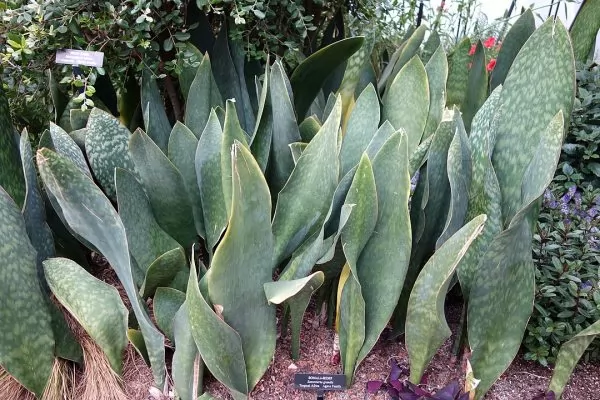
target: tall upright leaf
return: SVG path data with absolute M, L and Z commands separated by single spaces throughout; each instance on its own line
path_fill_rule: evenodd
M 145 129 L 148 135 L 166 155 L 167 150 L 169 135 L 171 131 L 171 125 L 165 111 L 163 100 L 157 83 L 156 78 L 150 70 L 146 68 L 143 72 L 141 88 L 141 93 L 142 111 Z
M 341 118 L 341 100 L 338 96 L 334 109 L 317 134 L 305 149 L 285 186 L 280 192 L 273 219 L 274 252 L 273 265 L 275 267 L 291 254 L 303 241 L 319 229 L 326 216 L 334 192 L 337 186 L 339 170 L 338 147 L 338 134 Z M 311 187 L 310 191 L 305 189 Z
M 480 215 L 465 225 L 445 242 L 428 261 L 419 275 L 411 292 L 408 308 L 406 324 L 406 344 L 410 360 L 410 381 L 416 384 L 420 383 L 425 369 L 439 348 L 451 334 L 445 317 L 444 306 L 446 295 L 454 272 L 456 267 L 470 245 L 481 231 L 486 219 L 486 215 Z
M 0 87 L 0 184 L 15 201 L 19 207 L 22 207 L 25 199 L 25 181 L 19 157 L 19 147 L 15 137 L 15 131 L 12 125 L 8 102 L 4 89 Z
M 407 135 L 408 141 L 408 151 L 410 155 L 416 149 L 422 138 L 428 115 L 430 100 L 427 74 L 421 61 L 418 57 L 414 57 L 400 70 L 386 92 L 383 99 L 383 120 L 388 120 L 396 130 L 400 129 L 404 129 Z
M 472 60 L 467 82 L 466 97 L 461 107 L 464 124 L 467 132 L 470 132 L 472 120 L 475 114 L 485 101 L 488 91 L 488 76 L 486 64 L 485 50 L 481 41 L 478 41 L 476 47 Z
M 469 73 L 468 66 L 470 62 L 469 50 L 471 45 L 469 37 L 462 40 L 454 49 L 452 53 L 448 55 L 449 61 L 449 67 L 447 85 L 447 91 L 446 106 L 448 107 L 454 105 L 460 106 L 465 100 L 468 82 L 468 77 Z
M 127 294 L 143 335 L 151 364 L 155 382 L 161 388 L 165 380 L 164 336 L 155 328 L 142 304 L 133 280 L 131 263 L 125 230 L 119 217 L 110 202 L 96 185 L 68 159 L 48 149 L 40 149 L 37 154 L 37 162 L 41 177 L 47 189 L 55 197 L 63 212 L 66 221 L 70 228 L 95 246 L 107 259 L 119 278 Z
M 0 326 L 4 327 L 0 340 L 0 365 L 21 384 L 36 395 L 41 398 L 51 373 L 54 360 L 54 348 L 55 342 L 52 334 L 51 317 L 39 284 L 36 263 L 36 253 L 28 238 L 23 218 L 17 205 L 4 189 L 0 186 L 0 234 L 3 240 L 0 250 L 2 265 L 0 269 Z
M 575 77 L 573 55 L 568 33 L 560 21 L 555 22 L 550 18 L 529 38 L 515 59 L 503 86 L 500 101 L 503 110 L 498 123 L 497 138 L 492 161 L 497 174 L 502 196 L 502 213 L 505 227 L 521 207 L 521 188 L 514 182 L 520 182 L 529 162 L 534 155 L 538 144 L 547 125 L 558 111 L 562 109 L 564 117 L 570 115 L 574 99 Z M 519 143 L 519 151 L 515 151 L 515 143 Z M 544 99 L 543 105 L 539 102 L 541 95 Z
M 264 173 L 266 170 L 272 143 L 274 122 L 275 116 L 273 113 L 273 105 L 271 97 L 271 85 L 270 80 L 271 70 L 268 62 L 265 68 L 264 78 L 260 92 L 257 90 L 260 94 L 258 101 L 258 105 L 257 120 L 255 128 L 251 138 L 251 149 L 254 156 Z M 291 100 L 288 104 L 290 106 Z
M 502 85 L 514 60 L 522 47 L 535 30 L 535 21 L 533 13 L 531 9 L 527 9 L 515 22 L 502 41 L 502 46 L 496 60 L 496 64 L 491 74 L 490 85 L 490 90 L 493 91 L 497 86 Z
M 596 0 L 587 0 L 582 2 L 577 14 L 570 28 L 570 35 L 572 40 L 575 58 L 578 61 L 585 62 L 592 51 L 594 51 L 594 46 L 600 26 L 600 1 Z
M 158 223 L 167 233 L 178 241 L 184 248 L 188 248 L 196 239 L 196 232 L 191 204 L 187 194 L 183 178 L 177 169 L 151 138 L 141 130 L 137 130 L 132 136 L 129 145 L 129 151 L 138 171 L 151 204 L 153 213 Z
M 215 81 L 212 73 L 209 55 L 205 54 L 197 70 L 190 87 L 189 94 L 186 101 L 185 124 L 194 134 L 198 138 L 199 138 L 207 123 L 212 108 L 219 106 L 223 106 L 223 101 L 220 93 Z
M 423 135 L 423 139 L 430 137 L 434 133 L 442 119 L 444 109 L 446 102 L 446 83 L 448 75 L 448 63 L 447 58 L 442 46 L 439 46 L 435 51 L 425 66 L 428 81 L 430 100 L 426 124 Z

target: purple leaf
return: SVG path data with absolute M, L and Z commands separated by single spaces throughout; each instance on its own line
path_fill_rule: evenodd
M 402 391 L 404 388 L 404 386 L 402 382 L 401 382 L 397 379 L 389 381 L 389 384 L 393 387 L 399 391 Z
M 553 391 L 549 391 L 547 392 L 542 392 L 535 396 L 532 400 L 555 400 L 556 398 L 556 396 L 554 392 Z
M 421 398 L 422 397 L 413 393 L 407 392 L 400 392 L 399 395 L 399 399 L 404 400 L 420 400 Z
M 409 389 L 414 393 L 419 396 L 425 396 L 429 398 L 431 397 L 431 393 L 408 381 L 407 380 L 406 384 Z
M 376 393 L 380 390 L 384 383 L 382 380 L 374 380 L 372 381 L 368 381 L 367 384 L 367 392 L 372 394 Z
M 433 397 L 434 399 L 439 400 L 455 400 L 461 389 L 457 381 L 453 381 L 443 388 L 437 391 Z
M 393 359 L 389 362 L 391 363 L 391 368 L 389 380 L 398 380 L 401 375 L 406 373 L 407 372 L 406 367 L 400 367 L 397 362 Z
M 395 400 L 398 400 L 399 398 L 399 394 L 397 390 L 395 388 L 388 386 L 387 388 L 387 392 L 390 397 Z

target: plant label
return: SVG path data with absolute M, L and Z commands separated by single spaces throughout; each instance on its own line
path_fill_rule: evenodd
M 89 51 L 70 49 L 64 49 L 56 51 L 56 64 L 81 65 L 95 67 L 102 67 L 103 63 L 104 53 L 100 52 Z
M 321 391 L 342 390 L 346 389 L 345 375 L 341 374 L 324 374 L 302 373 L 297 373 L 294 377 L 294 384 L 296 389 Z

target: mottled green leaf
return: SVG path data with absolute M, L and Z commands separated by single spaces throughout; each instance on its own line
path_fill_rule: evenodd
M 350 58 L 354 53 L 360 49 L 364 41 L 364 37 L 352 37 L 337 41 L 325 47 L 314 53 L 303 61 L 294 71 L 290 80 L 294 96 L 294 103 L 297 114 L 300 119 L 304 118 L 308 109 L 329 75 L 338 66 Z
M 0 184 L 15 201 L 22 208 L 25 198 L 25 181 L 19 157 L 19 147 L 18 143 L 15 139 L 15 131 L 13 127 L 7 98 L 2 87 L 0 87 Z M 4 85 L 0 80 L 0 86 Z
M 381 125 L 371 140 L 366 150 L 367 155 L 371 158 L 375 157 L 375 156 L 380 149 L 385 143 L 396 131 L 394 127 L 386 119 Z M 404 132 L 403 130 L 400 131 Z
M 579 360 L 587 348 L 591 343 L 600 333 L 600 320 L 593 324 L 576 335 L 567 342 L 563 344 L 560 348 L 551 381 L 548 388 L 555 393 L 557 399 L 560 399 L 563 391 L 573 371 Z
M 490 90 L 494 90 L 497 86 L 502 85 L 515 58 L 524 44 L 535 30 L 535 22 L 533 13 L 531 9 L 527 9 L 515 22 L 510 29 L 504 39 L 496 60 L 496 64 L 491 74 L 490 85 Z
M 25 224 L 18 207 L 4 189 L 0 186 L 0 235 L 3 239 L 0 248 L 0 257 L 2 264 L 0 271 L 0 293 L 2 305 L 0 309 L 0 326 L 4 327 L 0 340 L 0 365 L 22 385 L 41 398 L 51 373 L 54 360 L 54 341 L 51 325 L 51 317 L 39 284 L 36 265 L 36 253 L 27 236 Z
M 215 252 L 210 268 L 205 276 L 211 303 L 222 307 L 222 315 L 226 323 L 240 335 L 247 376 L 247 390 L 251 391 L 267 369 L 274 352 L 276 331 L 274 306 L 268 305 L 262 285 L 272 279 L 272 266 L 273 240 L 270 221 L 271 211 L 270 196 L 267 185 L 258 165 L 245 145 L 236 142 L 231 153 L 232 165 L 232 189 L 231 212 L 228 227 Z M 199 344 L 201 354 L 206 359 L 202 348 Z
M 339 97 L 330 116 L 302 154 L 287 183 L 279 194 L 278 200 L 273 220 L 274 252 L 273 265 L 275 267 L 291 254 L 306 239 L 319 229 L 326 216 L 334 192 L 337 186 L 339 165 L 338 154 L 338 133 L 341 117 L 341 101 Z M 305 188 L 311 188 L 310 192 Z
M 201 200 L 201 196 L 195 166 L 195 158 L 198 145 L 198 140 L 190 130 L 178 121 L 174 126 L 169 139 L 168 152 L 169 159 L 181 174 L 192 209 L 196 230 L 199 236 L 205 238 L 205 233 Z
M 418 54 L 426 32 L 428 28 L 424 25 L 420 25 L 414 31 L 402 45 L 402 50 L 394 66 L 392 74 L 388 80 L 388 84 L 385 90 L 389 89 L 390 85 L 404 66 L 412 59 Z
M 272 67 L 270 77 L 270 97 L 273 115 L 273 126 L 272 141 L 270 153 L 269 164 L 267 168 L 267 177 L 273 198 L 276 197 L 285 185 L 294 168 L 293 159 L 288 147 L 292 143 L 301 141 L 300 133 L 298 127 L 291 98 L 288 92 L 286 84 L 287 80 L 282 63 L 278 59 Z
M 141 93 L 142 111 L 145 129 L 148 135 L 161 150 L 165 153 L 167 152 L 168 141 L 171 130 L 171 125 L 165 111 L 163 100 L 155 77 L 149 69 L 145 68 L 142 76 Z
M 200 191 L 204 225 L 205 227 L 207 249 L 211 255 L 212 250 L 220 238 L 227 224 L 227 210 L 224 202 L 222 182 L 221 151 L 223 140 L 223 132 L 217 114 L 212 110 L 204 131 L 200 137 L 196 151 L 195 160 L 195 166 L 197 178 L 197 183 Z
M 435 51 L 425 66 L 428 82 L 430 98 L 429 109 L 426 124 L 423 135 L 423 139 L 426 139 L 434 133 L 442 119 L 444 109 L 446 102 L 446 83 L 448 75 L 448 63 L 446 55 L 442 46 L 439 46 Z
M 85 139 L 85 149 L 93 172 L 95 177 L 109 198 L 116 201 L 116 191 L 114 178 L 115 174 L 115 168 L 123 168 L 136 174 L 134 163 L 128 151 L 128 145 L 131 135 L 127 128 L 120 124 L 119 120 L 108 113 L 99 109 L 94 108 L 90 114 L 87 126 L 87 133 Z
M 480 215 L 465 225 L 447 240 L 428 261 L 420 273 L 411 292 L 408 308 L 406 324 L 406 344 L 410 360 L 410 381 L 419 384 L 427 366 L 439 348 L 451 334 L 445 317 L 444 304 L 449 285 L 456 267 L 472 242 L 481 231 L 486 219 L 486 215 Z
M 573 46 L 574 53 L 576 61 L 586 62 L 591 52 L 595 51 L 596 38 L 600 29 L 600 2 L 597 0 L 588 0 L 582 2 L 580 7 L 570 28 L 570 34 Z
M 433 135 L 432 135 L 422 141 L 413 153 L 409 156 L 409 175 L 412 177 L 425 163 L 427 159 L 428 152 L 434 137 Z
M 48 147 L 54 150 L 58 153 L 68 158 L 83 172 L 90 177 L 92 176 L 86 160 L 82 151 L 72 138 L 60 127 L 52 123 L 50 123 L 49 135 L 44 142 L 48 142 L 48 146 L 41 146 L 43 139 L 40 139 L 40 147 Z
M 170 340 L 174 341 L 174 331 L 173 326 L 176 313 L 184 302 L 186 296 L 184 292 L 168 287 L 158 287 L 153 298 L 153 310 L 157 325 Z M 186 320 L 187 318 L 187 310 L 186 312 Z
M 185 115 L 185 124 L 193 133 L 199 139 L 207 123 L 212 108 L 223 105 L 223 101 L 220 93 L 213 76 L 211 69 L 211 65 L 209 55 L 205 54 L 193 80 L 187 97 Z
M 422 63 L 418 57 L 414 57 L 401 69 L 385 94 L 383 100 L 383 120 L 388 120 L 396 130 L 404 129 L 407 135 L 408 141 L 408 153 L 411 154 L 416 149 L 422 138 L 428 116 L 429 104 L 430 103 L 427 73 Z
M 45 71 L 48 77 L 48 85 L 53 107 L 54 120 L 51 122 L 58 123 L 59 117 L 61 117 L 68 102 L 67 96 L 59 89 L 59 85 L 54 77 L 55 73 L 50 68 Z
M 573 105 L 575 78 L 573 55 L 568 34 L 561 22 L 548 19 L 526 42 L 517 56 L 506 78 L 501 94 L 502 113 L 498 123 L 497 137 L 492 160 L 498 179 L 502 196 L 502 216 L 506 225 L 522 206 L 520 185 L 514 183 L 520 182 L 529 162 L 534 156 L 538 143 L 542 140 L 544 129 L 559 110 L 563 110 L 564 116 L 569 116 Z M 515 143 L 518 143 L 518 151 L 515 151 Z M 540 98 L 544 100 L 541 105 Z
M 464 101 L 461 105 L 461 109 L 464 123 L 467 132 L 470 132 L 472 120 L 477 111 L 483 104 L 487 98 L 488 88 L 488 77 L 485 50 L 481 41 L 478 41 L 475 52 L 472 59 L 468 77 L 466 97 Z
M 380 114 L 379 99 L 376 91 L 373 86 L 368 86 L 361 94 L 358 98 L 353 108 L 348 121 L 340 152 L 341 176 L 343 176 L 360 161 L 361 156 L 368 146 L 376 132 L 379 126 Z
M 87 123 L 91 110 L 88 109 L 84 111 L 80 109 L 73 109 L 69 111 L 70 115 L 70 122 L 72 130 L 78 130 L 86 127 Z M 68 133 L 71 134 L 72 131 Z
M 372 165 L 368 157 L 364 153 L 358 165 L 353 181 L 346 198 L 345 203 L 354 205 L 348 221 L 342 230 L 341 240 L 346 261 L 340 282 L 339 294 L 341 290 L 340 302 L 338 306 L 339 312 L 339 325 L 337 325 L 340 343 L 340 352 L 347 383 L 351 384 L 357 363 L 357 359 L 365 338 L 365 301 L 361 292 L 361 283 L 359 279 L 357 262 L 362 251 L 372 234 L 378 219 L 378 204 L 377 193 Z
M 456 46 L 451 54 L 449 54 L 449 65 L 447 85 L 447 89 L 446 106 L 458 105 L 459 106 L 464 103 L 466 95 L 469 75 L 468 64 L 471 62 L 469 52 L 471 45 L 470 39 L 466 37 Z
M 158 223 L 166 232 L 180 243 L 184 248 L 188 248 L 196 239 L 196 232 L 191 205 L 187 194 L 183 177 L 152 139 L 141 130 L 137 130 L 132 136 L 129 145 L 129 150 L 149 199 L 153 213 Z
M 81 150 L 85 151 L 85 138 L 87 134 L 87 129 L 85 128 L 81 128 L 83 129 L 76 130 L 69 132 L 69 135 Z
M 55 197 L 63 212 L 65 220 L 70 228 L 85 239 L 93 244 L 107 259 L 119 278 L 130 301 L 144 338 L 147 347 L 155 381 L 158 387 L 162 387 L 165 377 L 164 344 L 164 338 L 152 323 L 139 297 L 132 275 L 132 268 L 125 230 L 119 217 L 109 201 L 98 187 L 68 159 L 48 149 L 40 149 L 37 154 L 37 162 L 39 171 L 47 190 Z
M 362 251 L 357 265 L 358 275 L 365 303 L 365 340 L 358 356 L 357 365 L 365 359 L 372 349 L 391 317 L 400 295 L 408 265 L 411 248 L 411 235 L 408 205 L 410 190 L 410 177 L 408 171 L 407 140 L 406 135 L 395 133 L 384 145 L 373 159 L 373 169 L 377 191 L 378 215 L 373 234 Z
M 298 143 L 293 143 L 289 145 L 291 153 L 293 158 L 294 164 L 296 164 L 302 153 L 306 148 L 308 145 L 308 143 L 296 142 Z
M 423 46 L 423 49 L 421 53 L 421 58 L 424 63 L 428 63 L 431 58 L 440 46 L 441 42 L 438 31 L 435 29 L 431 31 L 427 40 Z
M 124 305 L 117 290 L 113 287 L 95 278 L 73 261 L 63 258 L 53 258 L 47 260 L 43 263 L 47 281 L 52 291 L 58 300 L 87 332 L 95 343 L 100 347 L 107 357 L 113 370 L 118 374 L 122 374 L 123 353 L 127 345 L 127 339 L 126 335 L 128 311 Z

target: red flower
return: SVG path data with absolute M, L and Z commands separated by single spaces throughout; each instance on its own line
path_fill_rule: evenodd
M 489 37 L 483 44 L 484 47 L 488 48 L 488 49 L 493 47 L 495 44 L 496 43 L 496 39 L 493 37 Z
M 476 44 L 473 44 L 470 49 L 468 54 L 471 56 L 475 54 L 476 48 Z
M 496 65 L 496 59 L 491 59 L 487 65 L 486 67 L 487 71 L 492 71 Z

